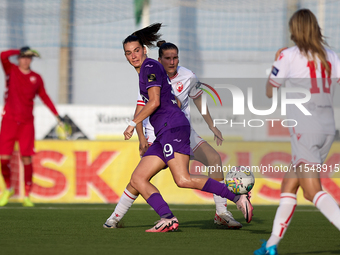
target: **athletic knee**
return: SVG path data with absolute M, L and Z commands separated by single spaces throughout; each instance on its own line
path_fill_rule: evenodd
M 138 186 L 140 182 L 138 179 L 138 177 L 137 177 L 133 174 L 131 177 L 129 185 L 131 185 L 131 187 L 137 190 L 138 190 Z
M 289 193 L 296 194 L 299 187 L 300 186 L 298 180 L 293 178 L 283 178 L 281 185 L 281 193 Z
M 220 154 L 219 156 L 218 152 L 217 152 L 213 154 L 211 158 L 212 158 L 213 162 L 213 164 L 221 166 L 222 164 Z
M 191 188 L 191 180 L 186 178 L 180 178 L 176 180 L 175 179 L 175 183 L 176 183 L 178 187 L 183 188 Z
M 127 186 L 126 189 L 132 194 L 138 196 L 139 194 L 139 192 L 132 186 L 131 181 L 130 182 Z
M 149 182 L 147 178 L 147 177 L 144 176 L 140 174 L 133 173 L 130 180 L 130 184 L 132 187 L 134 189 L 138 191 L 139 191 L 141 187 L 143 187 L 144 184 Z
M 220 155 L 216 152 L 217 153 L 212 153 L 210 156 L 209 154 L 208 161 L 209 166 L 213 166 L 215 167 L 220 166 L 222 165 L 221 160 L 221 159 Z
M 311 202 L 313 202 L 313 199 L 316 193 L 316 192 L 311 191 L 307 190 L 303 190 L 303 194 L 305 199 Z

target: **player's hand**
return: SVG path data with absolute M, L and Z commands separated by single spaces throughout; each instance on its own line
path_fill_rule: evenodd
M 58 115 L 57 118 L 58 123 L 57 132 L 59 139 L 66 139 L 66 140 L 70 139 L 70 136 L 72 132 L 72 128 L 68 125 L 67 125 L 62 117 Z
M 134 131 L 134 127 L 129 125 L 124 132 L 124 134 L 125 140 L 129 140 L 132 136 Z
M 56 116 L 58 124 L 60 127 L 64 128 L 65 126 L 64 118 L 59 115 L 57 116 Z
M 141 140 L 140 138 L 139 148 L 139 152 L 141 157 L 144 155 L 147 150 L 149 146 L 147 139 L 144 136 Z
M 275 61 L 277 61 L 282 51 L 288 48 L 289 47 L 283 47 L 285 48 L 281 48 L 276 52 L 275 57 Z
M 210 127 L 210 129 L 214 134 L 214 139 L 216 142 L 217 146 L 223 145 L 222 144 L 222 143 L 224 140 L 222 134 L 218 128 L 216 127 Z

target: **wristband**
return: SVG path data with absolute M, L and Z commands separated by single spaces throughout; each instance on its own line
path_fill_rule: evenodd
M 136 124 L 132 119 L 129 124 L 129 126 L 137 127 L 136 126 Z

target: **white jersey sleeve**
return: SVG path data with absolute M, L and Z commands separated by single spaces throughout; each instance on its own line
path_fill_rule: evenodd
M 285 50 L 283 51 L 282 51 L 278 59 L 274 62 L 271 74 L 270 75 L 269 81 L 271 85 L 275 87 L 279 87 L 284 83 L 285 79 L 286 78 L 290 75 L 288 74 L 289 70 L 289 55 L 288 55 L 286 50 Z
M 289 103 L 285 105 L 287 112 L 287 119 L 293 120 L 298 124 L 290 129 L 291 134 L 305 133 L 324 134 L 335 135 L 335 124 L 333 106 L 333 98 L 335 90 L 335 85 L 339 78 L 339 59 L 335 53 L 330 50 L 326 50 L 328 63 L 331 68 L 331 76 L 327 77 L 327 74 L 322 66 L 321 61 L 317 58 L 313 59 L 311 55 L 308 56 L 300 51 L 298 47 L 295 46 L 283 51 L 278 60 L 273 63 L 273 70 L 268 81 L 274 86 L 279 87 L 284 84 L 287 89 L 286 97 L 291 102 L 298 101 L 306 97 L 305 93 L 289 92 L 289 88 L 299 88 L 309 92 L 311 97 L 308 102 L 303 103 L 304 108 L 308 110 L 309 115 L 302 111 L 294 103 Z M 294 125 L 292 120 L 290 125 Z
M 172 86 L 174 92 L 176 97 L 178 98 L 181 103 L 181 108 L 188 120 L 190 121 L 190 110 L 189 97 L 194 98 L 196 98 L 203 93 L 199 88 L 199 82 L 195 74 L 190 70 L 184 67 L 180 66 L 178 66 L 177 70 L 177 74 L 173 77 L 170 78 Z
M 192 75 L 190 79 L 190 86 L 189 97 L 193 99 L 195 99 L 199 97 L 203 92 L 200 88 L 201 84 L 198 79 L 196 75 L 193 72 Z
M 137 105 L 144 106 L 145 106 L 145 103 L 142 98 L 139 90 L 138 89 L 137 103 Z
M 335 76 L 337 80 L 337 83 L 340 84 L 340 60 L 338 56 L 333 52 L 334 60 L 335 61 L 333 61 L 335 65 L 334 69 L 336 73 Z
M 150 145 L 151 144 L 152 144 L 155 139 L 154 130 L 154 129 L 149 120 L 149 117 L 147 117 L 147 118 L 143 120 L 143 124 L 145 135 Z M 145 106 L 145 102 L 142 99 L 141 94 L 140 96 L 140 92 L 138 89 L 137 104 L 137 105 L 141 106 Z

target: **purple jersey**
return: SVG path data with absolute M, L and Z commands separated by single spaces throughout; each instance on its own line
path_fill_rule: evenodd
M 143 62 L 140 70 L 139 79 L 140 93 L 142 98 L 145 103 L 147 103 L 149 99 L 148 93 L 148 89 L 152 87 L 156 86 L 161 88 L 160 93 L 160 105 L 150 116 L 150 123 L 154 128 L 156 136 L 161 134 L 165 131 L 172 128 L 182 126 L 191 125 L 187 119 L 184 114 L 178 106 L 172 89 L 171 83 L 165 71 L 163 66 L 158 62 L 152 59 L 148 58 Z

